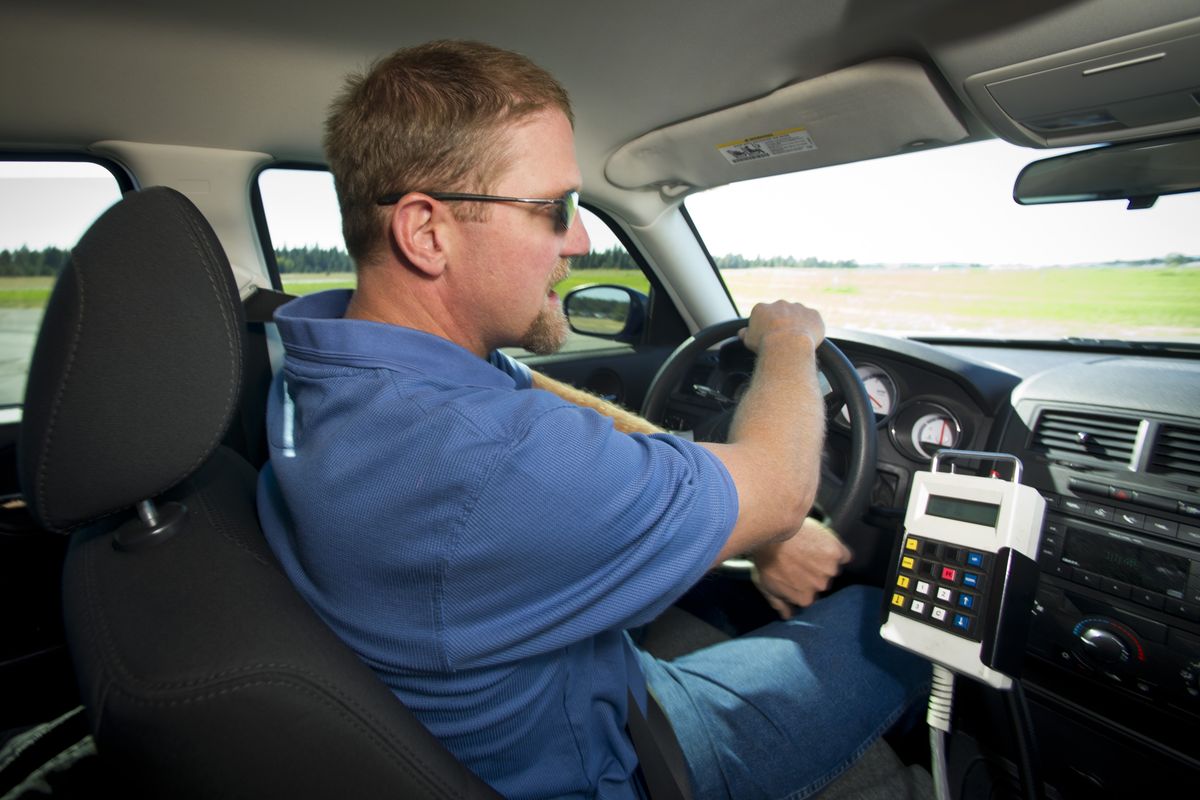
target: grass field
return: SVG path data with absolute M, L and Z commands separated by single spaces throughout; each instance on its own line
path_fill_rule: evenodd
M 986 336 L 1046 337 L 1075 336 L 1200 341 L 1200 268 L 1054 268 L 1021 270 L 963 269 L 849 269 L 756 268 L 724 271 L 724 277 L 743 315 L 756 303 L 782 298 L 796 299 L 819 309 L 830 326 L 895 332 L 964 333 Z M 46 303 L 53 280 L 48 278 L 0 278 L 0 308 L 39 308 Z M 616 283 L 648 292 L 648 281 L 639 271 L 577 270 L 556 288 L 560 295 L 583 283 Z M 354 286 L 353 274 L 286 276 L 284 290 L 297 294 Z
M 1200 268 L 1062 268 L 994 270 L 988 269 L 863 269 L 841 270 L 756 268 L 722 273 L 742 313 L 748 313 L 755 303 L 782 298 L 798 300 L 820 310 L 828 325 L 866 330 L 1044 338 L 1071 336 L 1200 341 Z
M 0 308 L 42 308 L 46 303 L 55 279 L 47 277 L 6 277 L 0 279 Z
M 355 277 L 353 273 L 334 273 L 325 275 L 309 276 L 284 276 L 283 281 L 284 291 L 294 295 L 304 295 L 332 289 L 355 288 Z
M 575 270 L 568 278 L 556 285 L 555 290 L 561 297 L 577 286 L 591 284 L 614 284 L 631 287 L 644 293 L 649 293 L 649 281 L 640 270 L 591 269 L 589 270 Z

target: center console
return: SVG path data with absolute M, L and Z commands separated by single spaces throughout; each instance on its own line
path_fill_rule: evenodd
M 1194 736 L 1163 736 L 1169 730 L 1200 730 L 1200 494 L 1200 428 L 1195 421 L 1177 417 L 1021 398 L 1013 398 L 1019 424 L 1008 426 L 1001 449 L 1018 455 L 1026 466 L 1025 481 L 1041 492 L 1047 503 L 1038 559 L 1041 574 L 1028 646 L 1032 667 L 1025 678 L 1055 686 L 1054 693 L 1079 709 L 1101 709 L 1107 723 L 1153 741 L 1168 742 L 1186 758 L 1200 760 L 1200 740 Z
M 1071 480 L 1066 494 L 1043 492 L 1051 509 L 1044 525 L 1038 560 L 1042 575 L 1029 649 L 1059 666 L 1094 677 L 1112 687 L 1176 709 L 1188 715 L 1200 715 L 1200 523 L 1192 514 L 1147 507 L 1125 497 L 1139 494 L 1118 486 L 1109 487 L 1109 497 L 1097 497 L 1095 482 Z M 1177 501 L 1181 510 L 1196 511 L 1187 501 Z

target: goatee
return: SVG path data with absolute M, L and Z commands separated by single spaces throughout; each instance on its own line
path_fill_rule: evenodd
M 560 302 L 553 302 L 543 309 L 535 318 L 523 336 L 520 345 L 525 349 L 537 355 L 548 355 L 557 352 L 565 342 L 569 333 L 569 326 Z M 552 275 L 547 293 L 558 283 L 565 279 L 570 274 L 570 260 L 561 258 L 559 264 Z

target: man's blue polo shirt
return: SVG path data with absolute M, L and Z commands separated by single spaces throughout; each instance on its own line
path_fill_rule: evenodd
M 365 660 L 448 749 L 506 797 L 635 797 L 630 777 L 637 761 L 625 731 L 627 686 L 644 703 L 645 684 L 623 629 L 651 621 L 700 577 L 713 562 L 737 519 L 737 496 L 729 473 L 709 451 L 673 436 L 617 434 L 606 417 L 531 388 L 525 368 L 498 353 L 488 362 L 446 340 L 411 329 L 342 318 L 351 293 L 337 290 L 295 299 L 275 313 L 287 360 L 272 389 L 268 412 L 270 459 L 260 478 L 259 511 L 268 541 L 295 585 L 323 619 Z

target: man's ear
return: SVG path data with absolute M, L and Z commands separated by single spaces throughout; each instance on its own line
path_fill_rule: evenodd
M 444 246 L 446 241 L 447 208 L 423 193 L 414 192 L 404 196 L 393 206 L 390 221 L 390 231 L 393 244 L 403 256 L 417 271 L 431 278 L 440 276 L 446 267 L 446 255 Z

